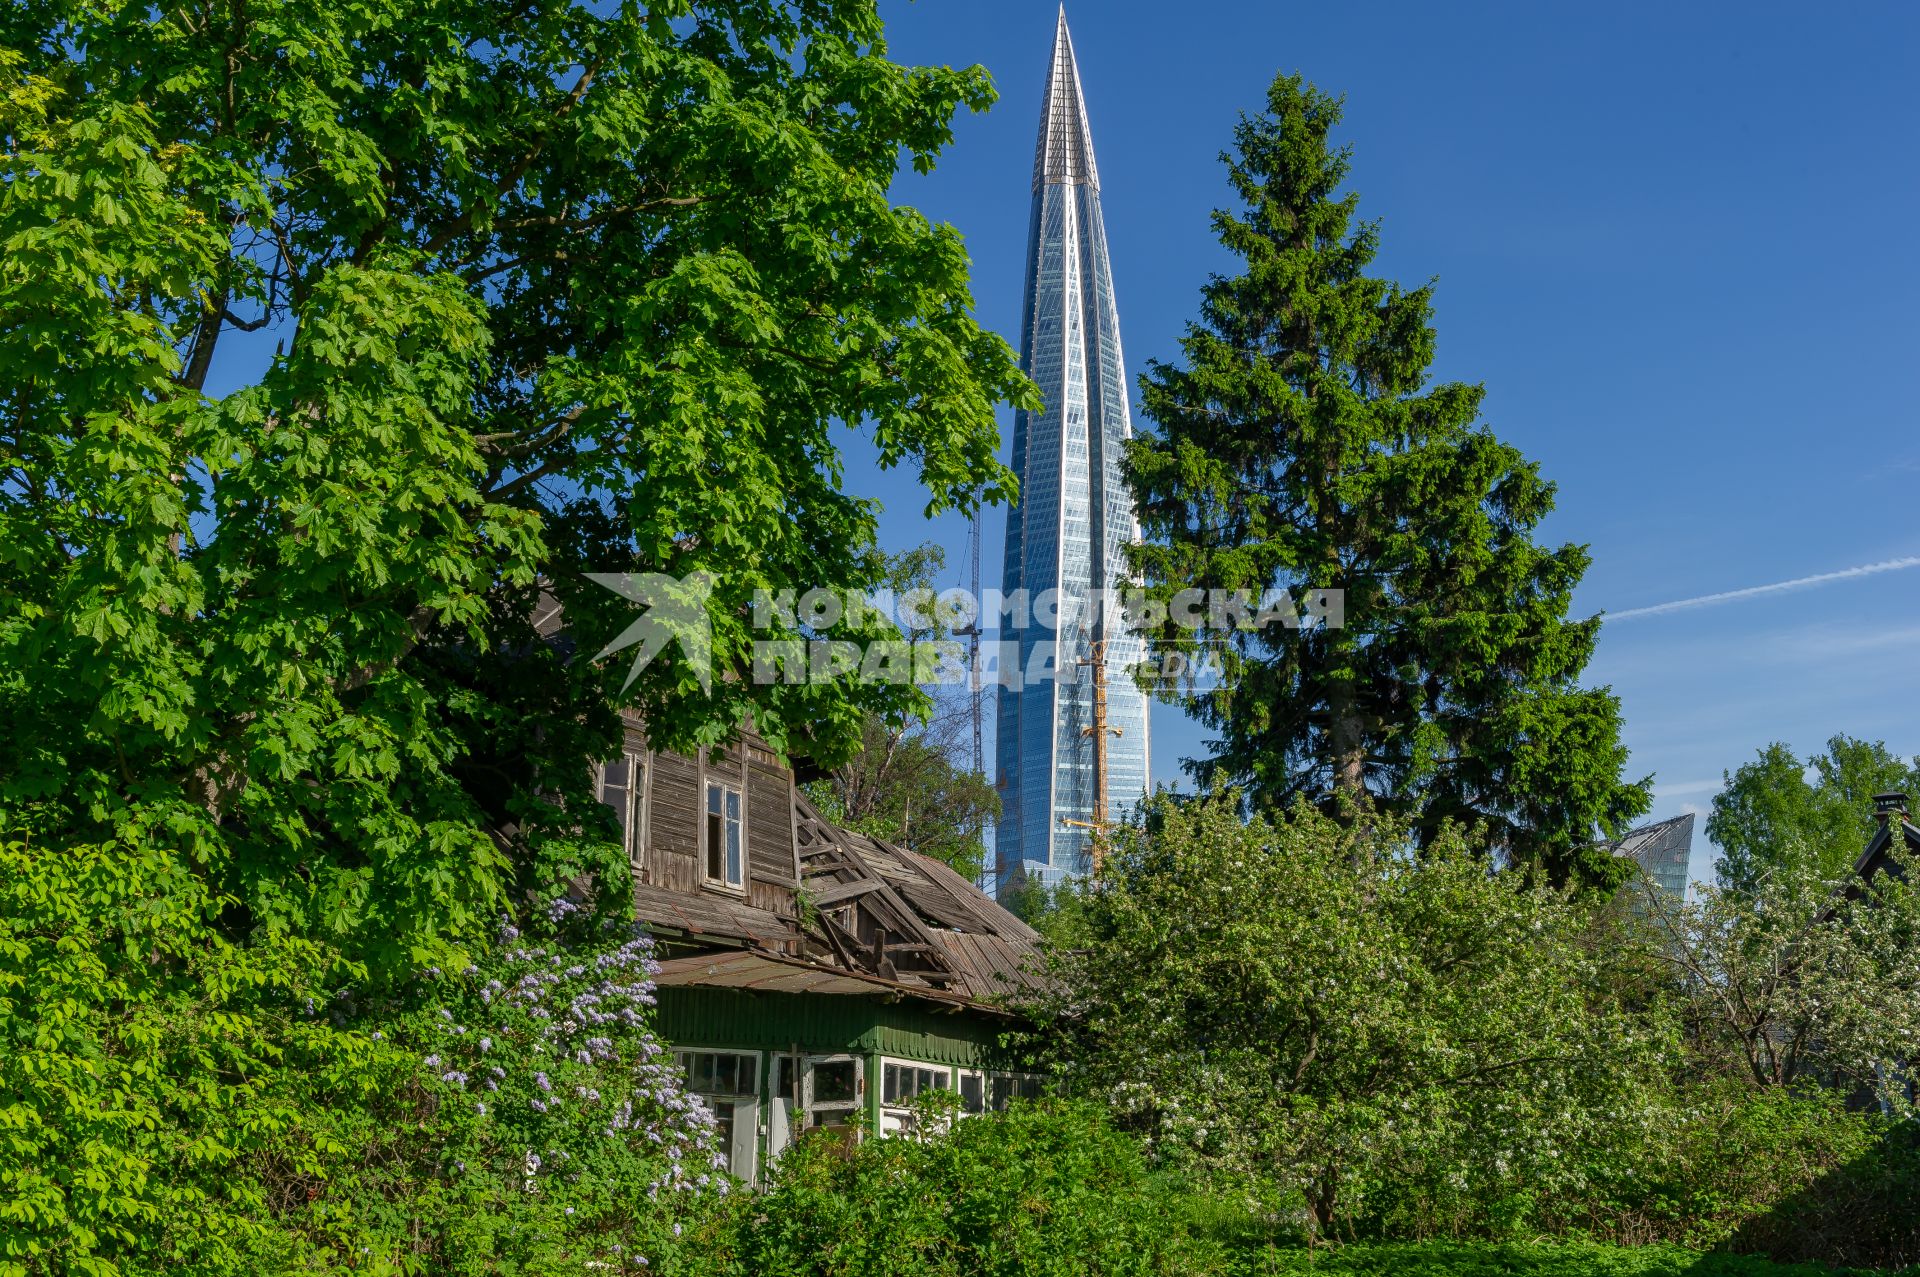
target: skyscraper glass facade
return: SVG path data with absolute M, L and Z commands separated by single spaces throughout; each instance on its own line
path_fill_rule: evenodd
M 1022 365 L 1041 390 L 1042 407 L 1015 417 L 1012 464 L 1021 481 L 1020 503 L 1008 513 L 1003 594 L 1031 601 L 1030 615 L 1002 617 L 1003 652 L 1018 656 L 1021 678 L 1003 676 L 997 704 L 997 783 L 1003 806 L 996 836 L 997 881 L 1003 894 L 1025 880 L 1052 886 L 1087 869 L 1091 826 L 1124 817 L 1148 788 L 1148 705 L 1129 672 L 1143 657 L 1143 642 L 1120 622 L 1117 594 L 1125 569 L 1119 546 L 1137 537 L 1137 525 L 1119 465 L 1132 426 L 1095 158 L 1065 14 L 1059 19 L 1036 152 L 1021 338 Z M 1106 811 L 1097 811 L 1094 653 L 1100 652 L 1105 684 Z

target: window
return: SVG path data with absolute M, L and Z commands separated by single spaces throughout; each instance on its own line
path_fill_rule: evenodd
M 960 1076 L 960 1093 L 962 1101 L 962 1111 L 969 1115 L 977 1115 L 986 1111 L 986 1075 L 977 1071 L 963 1071 Z
M 990 1106 L 995 1111 L 1004 1111 L 1013 1099 L 1025 1100 L 1037 1098 L 1042 1094 L 1043 1080 L 1039 1075 L 1020 1073 L 996 1073 L 991 1076 L 990 1091 Z
M 755 1178 L 759 1136 L 759 1054 L 725 1051 L 688 1050 L 674 1052 L 685 1076 L 688 1091 L 695 1093 L 715 1115 L 718 1150 L 725 1156 L 728 1172 L 748 1182 Z
M 758 1055 L 716 1051 L 684 1051 L 677 1053 L 685 1071 L 689 1090 L 709 1095 L 758 1096 Z
M 915 1129 L 918 1116 L 911 1107 L 913 1101 L 918 1097 L 934 1091 L 949 1089 L 952 1084 L 952 1073 L 947 1069 L 906 1061 L 886 1060 L 882 1067 L 882 1092 L 879 1129 L 882 1134 L 909 1132 Z
M 643 755 L 630 752 L 601 764 L 598 798 L 613 809 L 621 834 L 623 847 L 632 862 L 637 863 L 643 853 L 645 837 L 645 815 L 644 804 L 646 763 Z
M 854 1056 L 812 1057 L 808 1060 L 803 1104 L 807 1128 L 843 1131 L 850 1125 L 861 1103 L 862 1082 L 861 1061 Z
M 883 1071 L 883 1104 L 904 1106 L 920 1094 L 950 1087 L 948 1070 L 901 1063 L 887 1062 Z
M 812 1099 L 815 1105 L 856 1102 L 858 1095 L 858 1061 L 850 1058 L 816 1060 L 813 1064 L 811 1077 L 812 1085 Z
M 744 869 L 742 835 L 742 799 L 739 787 L 711 780 L 707 785 L 705 833 L 705 876 L 708 881 L 735 888 L 744 887 Z

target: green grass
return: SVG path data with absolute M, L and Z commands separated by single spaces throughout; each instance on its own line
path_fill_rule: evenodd
M 1296 1274 L 1315 1274 L 1324 1277 L 1836 1277 L 1863 1272 L 1802 1264 L 1779 1264 L 1760 1258 L 1720 1254 L 1703 1254 L 1665 1245 L 1628 1248 L 1588 1244 L 1513 1244 L 1430 1242 L 1356 1244 L 1313 1251 L 1293 1247 L 1240 1250 L 1235 1268 L 1240 1277 L 1291 1277 Z

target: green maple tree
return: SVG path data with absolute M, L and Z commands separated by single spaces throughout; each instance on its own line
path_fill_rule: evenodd
M 763 686 L 747 677 L 753 591 L 871 586 L 876 505 L 843 489 L 836 429 L 870 430 L 883 464 L 916 467 L 934 511 L 1010 495 L 1013 478 L 997 460 L 996 404 L 1029 393 L 1009 349 L 975 323 L 960 236 L 888 198 L 897 164 L 929 167 L 957 111 L 990 103 L 985 72 L 892 63 L 872 0 L 680 0 L 659 4 L 255 0 L 143 8 L 29 0 L 0 18 L 0 716 L 0 823 L 48 848 L 120 838 L 164 846 L 208 876 L 237 935 L 258 926 L 328 938 L 379 963 L 422 964 L 492 920 L 510 891 L 581 831 L 592 760 L 612 752 L 625 663 L 582 660 L 634 619 L 630 603 L 586 581 L 586 572 L 711 573 L 715 677 L 669 651 L 624 692 L 660 744 L 687 749 L 721 740 L 748 716 L 777 745 L 831 762 L 857 745 L 866 715 L 913 709 L 914 690 L 832 682 Z M 535 626 L 550 598 L 566 606 L 571 647 Z

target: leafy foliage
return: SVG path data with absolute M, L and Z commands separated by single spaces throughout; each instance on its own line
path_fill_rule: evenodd
M 1750 895 L 1760 890 L 1763 878 L 1772 871 L 1807 870 L 1829 880 L 1839 879 L 1850 870 L 1874 831 L 1873 796 L 1896 791 L 1920 798 L 1920 758 L 1902 761 L 1881 742 L 1867 742 L 1840 734 L 1829 739 L 1825 752 L 1799 760 L 1784 743 L 1768 744 L 1754 759 L 1725 776 L 1726 787 L 1715 796 L 1705 830 L 1723 854 L 1715 866 L 1721 886 Z
M 899 1275 L 1006 1277 L 1035 1273 L 1117 1277 L 1209 1271 L 1206 1251 L 1179 1235 L 1134 1143 L 1113 1130 L 1095 1108 L 1058 1102 L 1015 1105 L 1008 1113 L 956 1120 L 927 1105 L 923 1127 L 949 1126 L 945 1135 L 870 1140 L 854 1148 L 815 1136 L 784 1153 L 769 1190 L 696 1241 L 704 1261 L 688 1264 L 688 1274 Z
M 811 800 L 835 823 L 891 842 L 951 866 L 970 880 L 978 876 L 985 860 L 985 829 L 1000 810 L 999 797 L 986 777 L 973 769 L 967 753 L 975 694 L 962 682 L 931 686 L 924 715 L 916 721 L 894 721 L 869 713 L 862 726 L 859 748 L 823 776 L 806 784 Z M 900 554 L 885 556 L 884 584 L 896 607 L 903 641 L 937 667 L 942 646 L 957 654 L 958 644 L 940 601 L 937 577 L 946 562 L 942 548 L 930 543 Z
M 1427 1242 L 1359 1245 L 1318 1252 L 1296 1250 L 1263 1257 L 1245 1272 L 1269 1274 L 1323 1274 L 1327 1277 L 1845 1277 L 1847 1271 L 1814 1264 L 1779 1264 L 1760 1258 L 1728 1254 L 1702 1254 L 1671 1245 L 1621 1247 L 1597 1244 Z
M 710 1116 L 685 1092 L 649 1024 L 648 942 L 601 935 L 598 922 L 500 950 L 463 977 L 433 973 L 400 996 L 366 1003 L 353 991 L 362 972 L 316 943 L 290 938 L 236 947 L 207 922 L 215 910 L 198 879 L 147 847 L 112 845 L 48 852 L 9 842 L 0 850 L 0 1272 L 249 1274 L 270 1271 L 587 1272 L 592 1258 L 672 1254 L 676 1220 L 692 1218 L 704 1190 L 714 1190 Z
M 1580 1151 L 1645 1123 L 1672 1041 L 1664 1023 L 1617 998 L 1605 955 L 1585 943 L 1581 908 L 1514 872 L 1491 872 L 1463 838 L 1448 832 L 1417 854 L 1384 822 L 1340 823 L 1301 804 L 1278 821 L 1243 821 L 1232 796 L 1153 810 L 1154 833 L 1122 841 L 1079 906 L 1077 934 L 1062 936 L 1050 963 L 1060 991 L 1036 1009 L 1060 1036 L 1058 1074 L 1078 1092 L 1100 1096 L 1143 1131 L 1160 1160 L 1266 1184 L 1306 1206 L 1321 1233 L 1389 1208 L 1385 1198 L 1414 1183 L 1439 1182 L 1484 1198 L 1521 1184 L 1546 1193 L 1578 1180 Z
M 1640 1244 L 1653 1239 L 1697 1249 L 1726 1248 L 1788 1260 L 1896 1267 L 1920 1259 L 1920 1214 L 1912 1195 L 1920 1168 L 1910 1127 L 1850 1108 L 1841 1092 L 1822 1088 L 1756 1090 L 1736 1079 L 1709 1077 L 1685 1082 L 1669 1096 L 1667 1110 L 1642 1141 L 1620 1150 L 1617 1159 L 1592 1162 L 1586 1190 L 1555 1199 L 1539 1199 L 1531 1227 Z
M 338 1129 L 324 1110 L 303 1110 L 285 1084 L 295 1071 L 309 1070 L 314 1094 L 377 1090 L 395 1072 L 390 1052 L 293 1009 L 325 999 L 325 978 L 342 973 L 324 950 L 305 941 L 242 949 L 225 944 L 205 924 L 210 901 L 196 879 L 146 848 L 109 845 L 52 853 L 0 843 L 0 1228 L 0 1273 L 71 1272 L 233 1270 L 236 1258 L 272 1240 L 253 1214 L 267 1194 L 249 1165 L 272 1161 L 292 1180 L 312 1174 L 337 1151 Z
M 950 1135 L 890 1138 L 853 1147 L 818 1139 L 803 1142 L 784 1156 L 767 1191 L 751 1199 L 730 1199 L 691 1229 L 688 1243 L 661 1271 L 672 1277 L 729 1277 L 733 1274 L 1092 1274 L 1175 1273 L 1197 1277 L 1268 1277 L 1296 1273 L 1575 1277 L 1837 1277 L 1826 1267 L 1702 1250 L 1717 1243 L 1799 1256 L 1847 1249 L 1850 1238 L 1873 1234 L 1878 1222 L 1845 1211 L 1883 1203 L 1852 1182 L 1825 1193 L 1826 1215 L 1794 1197 L 1875 1144 L 1874 1126 L 1832 1102 L 1775 1094 L 1761 1102 L 1722 1089 L 1696 1121 L 1652 1134 L 1620 1181 L 1591 1182 L 1585 1195 L 1558 1198 L 1511 1237 L 1307 1245 L 1296 1220 L 1230 1181 L 1205 1183 L 1151 1168 L 1134 1139 L 1114 1130 L 1102 1107 L 1054 1100 L 957 1122 Z M 1853 1246 L 1851 1263 L 1899 1262 L 1897 1249 Z M 1885 1161 L 1880 1192 L 1885 1190 L 1908 1157 Z M 941 1126 L 940 1106 L 924 1103 L 927 1132 Z M 1693 1228 L 1687 1248 L 1674 1243 L 1682 1227 Z M 1572 1234 L 1558 1242 L 1541 1241 L 1542 1232 Z M 1600 1244 L 1594 1234 L 1632 1243 Z
M 985 72 L 892 64 L 872 0 L 539 5 L 262 3 L 129 9 L 37 0 L 0 15 L 6 89 L 0 111 L 0 605 L 0 819 L 58 844 L 150 839 L 201 867 L 236 928 L 308 936 L 370 961 L 376 977 L 465 960 L 546 840 L 577 833 L 591 762 L 611 751 L 623 669 L 582 659 L 633 620 L 628 603 L 584 579 L 585 571 L 709 572 L 718 677 L 705 684 L 673 648 L 627 690 L 660 745 L 710 745 L 748 717 L 776 745 L 830 762 L 856 745 L 864 715 L 913 709 L 915 689 L 838 681 L 764 687 L 747 678 L 753 590 L 873 585 L 874 506 L 840 489 L 836 426 L 870 428 L 884 464 L 916 466 L 934 510 L 1009 494 L 993 408 L 1028 392 L 1005 345 L 974 323 L 960 237 L 886 198 L 897 163 L 931 164 L 957 110 L 991 100 Z M 563 602 L 575 639 L 556 646 L 534 626 L 543 596 Z
M 1746 891 L 1702 885 L 1697 899 L 1673 904 L 1650 892 L 1649 908 L 1659 925 L 1658 953 L 1672 968 L 1701 1057 L 1759 1087 L 1780 1087 L 1807 1080 L 1857 1090 L 1897 1113 L 1912 1113 L 1914 1097 L 1903 1068 L 1920 1054 L 1920 1008 L 1912 991 L 1920 985 L 1920 892 L 1907 880 L 1911 868 L 1903 850 L 1894 850 L 1894 869 L 1863 883 L 1829 879 L 1806 863 L 1781 863 Z
M 1617 830 L 1650 805 L 1647 783 L 1626 783 L 1617 698 L 1577 682 L 1593 653 L 1599 621 L 1565 619 L 1589 557 L 1581 546 L 1539 547 L 1532 535 L 1552 507 L 1554 489 L 1518 451 L 1478 424 L 1482 387 L 1427 382 L 1435 347 L 1430 286 L 1409 291 L 1364 273 L 1379 249 L 1378 226 L 1353 223 L 1358 197 L 1341 194 L 1349 156 L 1328 143 L 1341 106 L 1294 76 L 1274 80 L 1264 113 L 1243 118 L 1225 163 L 1242 208 L 1215 212 L 1214 231 L 1245 270 L 1207 283 L 1179 364 L 1151 363 L 1142 405 L 1159 432 L 1135 440 L 1128 462 L 1145 540 L 1129 557 L 1168 614 L 1154 637 L 1161 651 L 1222 657 L 1219 685 L 1194 697 L 1191 710 L 1221 734 L 1201 778 L 1241 786 L 1268 811 L 1284 810 L 1295 797 L 1367 796 L 1410 821 L 1421 841 L 1435 840 L 1447 822 L 1486 823 L 1495 849 L 1566 878 L 1616 885 L 1621 866 L 1591 846 L 1598 829 Z M 1200 613 L 1198 628 L 1182 628 L 1182 590 L 1205 589 L 1289 594 L 1255 629 L 1235 629 L 1231 612 Z M 1343 625 L 1300 627 L 1297 606 L 1324 591 L 1344 591 Z

